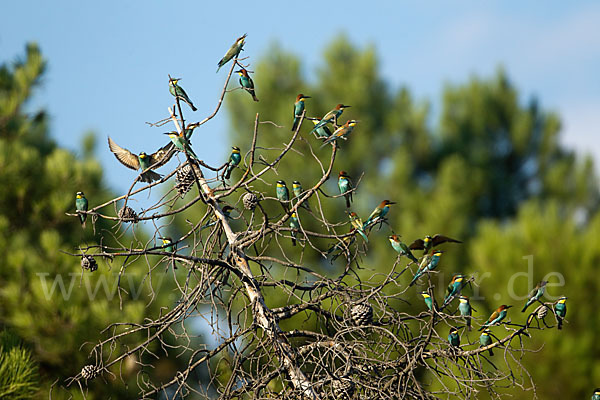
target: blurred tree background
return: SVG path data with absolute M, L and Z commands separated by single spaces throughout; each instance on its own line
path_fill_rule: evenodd
M 355 180 L 362 177 L 351 208 L 364 219 L 383 198 L 396 201 L 389 214 L 390 227 L 407 242 L 438 232 L 464 240 L 464 245 L 454 245 L 442 258 L 439 279 L 446 282 L 454 271 L 475 275 L 479 297 L 472 294 L 480 323 L 500 304 L 513 304 L 512 322 L 522 322 L 521 299 L 537 281 L 548 276 L 547 298 L 569 296 L 567 320 L 563 330 L 533 331 L 527 347 L 542 350 L 525 356 L 524 363 L 533 376 L 539 398 L 584 398 L 600 380 L 600 345 L 595 338 L 600 327 L 594 306 L 600 302 L 594 268 L 600 261 L 600 195 L 593 161 L 560 146 L 560 116 L 542 108 L 538 100 L 521 95 L 501 68 L 492 78 L 471 77 L 466 83 L 445 85 L 439 111 L 433 114 L 429 102 L 412 97 L 409 82 L 397 89 L 381 76 L 375 47 L 358 48 L 341 36 L 326 47 L 314 81 L 307 81 L 305 67 L 299 58 L 275 45 L 258 61 L 252 59 L 258 104 L 244 91 L 231 92 L 225 101 L 231 122 L 231 143 L 246 151 L 250 146 L 255 113 L 286 128 L 263 124 L 259 128 L 259 145 L 265 149 L 279 147 L 290 139 L 293 103 L 298 92 L 313 96 L 306 101 L 307 116 L 321 117 L 338 103 L 350 104 L 340 121 L 352 118 L 361 120 L 347 142 L 342 142 L 333 174 L 327 186 L 328 194 L 337 194 L 337 171 L 346 169 Z M 74 193 L 84 191 L 92 206 L 115 196 L 103 181 L 101 166 L 94 157 L 94 136 L 85 136 L 79 156 L 57 146 L 48 132 L 46 113 L 27 114 L 23 109 L 32 92 L 41 82 L 45 63 L 37 47 L 29 45 L 25 59 L 0 67 L 0 184 L 4 189 L 0 194 L 0 240 L 0 325 L 22 340 L 22 344 L 0 346 L 0 365 L 10 349 L 21 348 L 33 355 L 37 367 L 32 379 L 40 398 L 45 398 L 53 381 L 75 375 L 88 361 L 85 343 L 96 343 L 103 328 L 116 321 L 138 322 L 173 302 L 170 275 L 155 288 L 155 302 L 148 301 L 151 289 L 145 284 L 139 297 L 128 294 L 120 310 L 118 296 L 108 299 L 101 294 L 90 300 L 86 287 L 94 288 L 103 279 L 113 284 L 119 266 L 99 259 L 100 269 L 93 274 L 85 273 L 81 287 L 79 260 L 58 250 L 77 251 L 79 246 L 97 243 L 101 232 L 114 228 L 103 221 L 82 231 L 78 221 L 63 214 L 74 209 Z M 284 179 L 291 191 L 291 182 L 299 179 L 305 188 L 312 186 L 320 173 L 305 141 L 319 145 L 309 133 L 313 123 L 305 121 L 301 129 L 303 139 L 293 148 L 304 156 L 290 157 L 254 188 L 275 197 L 275 180 Z M 389 228 L 373 231 L 358 274 L 387 273 L 397 258 L 387 239 Z M 87 398 L 131 398 L 136 391 L 136 371 L 123 366 L 127 387 L 117 379 L 92 381 Z M 288 239 L 278 238 L 287 253 L 298 257 L 292 261 L 319 266 L 324 273 L 344 266 L 343 256 L 331 265 L 319 252 L 297 246 L 293 251 Z M 343 199 L 320 197 L 329 220 L 348 222 Z M 155 379 L 169 378 L 175 364 L 186 361 L 171 358 L 142 360 L 155 365 Z M 50 298 L 45 293 L 59 273 L 67 290 L 74 281 L 70 295 L 66 299 L 58 286 Z M 303 228 L 319 232 L 324 228 L 302 209 L 299 215 Z M 126 267 L 135 282 L 141 282 L 148 267 L 135 262 Z M 398 304 L 408 312 L 425 309 L 416 291 L 410 291 L 410 305 Z M 271 217 L 282 211 L 274 200 L 262 202 Z M 269 308 L 287 304 L 289 299 L 266 296 Z M 314 151 L 323 162 L 329 159 L 330 146 Z M 197 218 L 204 207 L 187 210 L 183 217 Z M 531 276 L 513 274 L 530 272 L 526 256 L 533 256 Z M 313 241 L 324 252 L 332 242 Z M 55 390 L 52 398 L 67 398 L 68 394 Z M 29 369 L 32 361 L 23 355 L 22 361 Z M 443 285 L 437 285 L 437 297 L 443 296 Z M 72 389 L 70 394 L 80 399 L 79 389 Z M 478 339 L 476 332 L 467 334 L 470 341 Z M 232 179 L 240 178 L 241 170 L 235 169 Z M 301 328 L 288 322 L 283 329 Z M 519 398 L 524 396 L 516 389 L 509 390 Z M 291 323 L 312 323 L 298 318 Z M 346 226 L 337 229 L 338 234 L 347 232 Z M 128 232 L 118 239 L 126 242 Z
M 527 347 L 542 350 L 525 356 L 524 363 L 533 376 L 539 398 L 584 398 L 600 379 L 600 345 L 594 340 L 600 321 L 594 314 L 594 305 L 600 301 L 594 269 L 600 262 L 600 225 L 598 180 L 592 160 L 563 147 L 560 142 L 561 121 L 557 113 L 543 109 L 536 97 L 526 99 L 511 82 L 503 68 L 490 78 L 472 77 L 464 84 L 448 84 L 443 88 L 441 110 L 432 116 L 430 103 L 411 97 L 410 82 L 396 89 L 381 76 L 375 47 L 358 48 L 341 35 L 323 50 L 323 63 L 318 68 L 315 81 L 305 79 L 305 67 L 299 57 L 274 45 L 258 62 L 254 61 L 256 92 L 261 101 L 251 105 L 244 91 L 233 92 L 226 101 L 231 121 L 231 144 L 248 150 L 252 138 L 251 129 L 257 111 L 263 119 L 285 126 L 284 130 L 265 123 L 259 127 L 259 144 L 265 148 L 281 147 L 290 137 L 295 97 L 299 92 L 313 97 L 306 101 L 307 116 L 320 117 L 339 103 L 351 105 L 340 118 L 361 120 L 347 142 L 342 142 L 328 186 L 330 195 L 337 195 L 337 172 L 344 169 L 356 180 L 364 173 L 351 209 L 364 219 L 383 198 L 396 201 L 389 214 L 390 227 L 407 242 L 435 232 L 462 239 L 465 245 L 450 245 L 443 257 L 437 281 L 447 283 L 455 271 L 474 275 L 478 286 L 470 293 L 481 324 L 499 304 L 515 304 L 510 316 L 515 323 L 523 323 L 526 315 L 519 312 L 527 292 L 541 279 L 549 279 L 547 298 L 555 301 L 561 294 L 569 297 L 568 323 L 563 330 L 533 331 Z M 293 147 L 304 155 L 286 158 L 277 171 L 254 188 L 274 197 L 276 180 L 284 179 L 290 188 L 296 178 L 308 189 L 321 174 L 312 159 L 305 142 Z M 385 226 L 380 233 L 374 230 L 360 272 L 364 278 L 375 272 L 387 273 L 397 258 L 387 239 L 390 230 Z M 324 271 L 345 266 L 342 256 L 331 265 L 317 251 L 293 249 L 287 240 L 282 242 L 287 254 L 298 255 L 294 262 L 321 266 Z M 320 198 L 329 221 L 348 222 L 343 199 Z M 407 312 L 425 309 L 418 291 L 409 291 L 411 305 L 398 304 Z M 305 229 L 321 232 L 324 228 L 302 209 L 299 216 Z M 309 134 L 313 124 L 306 120 L 301 129 L 303 138 L 319 147 L 318 141 Z M 330 146 L 315 151 L 323 163 L 329 159 Z M 268 297 L 271 307 L 283 306 L 290 299 Z M 272 215 L 281 211 L 273 200 L 263 204 Z M 444 283 L 436 286 L 438 299 L 443 296 Z M 321 250 L 326 250 L 332 242 L 316 242 Z M 467 334 L 471 343 L 479 338 L 477 333 Z M 511 392 L 522 399 L 519 388 Z M 531 254 L 532 270 L 526 257 Z M 348 232 L 346 226 L 337 233 Z
M 102 330 L 112 323 L 120 322 L 141 323 L 146 316 L 158 314 L 160 308 L 174 303 L 171 280 L 156 276 L 153 281 L 144 276 L 148 269 L 145 262 L 129 261 L 123 279 L 128 293 L 122 292 L 123 301 L 122 310 L 115 289 L 120 265 L 98 259 L 99 269 L 93 273 L 81 271 L 80 258 L 64 254 L 60 250 L 79 253 L 79 247 L 97 244 L 104 233 L 104 244 L 131 241 L 131 229 L 113 237 L 105 234 L 115 226 L 100 219 L 93 230 L 89 217 L 86 229 L 82 229 L 78 219 L 65 216 L 65 212 L 73 212 L 76 191 L 84 191 L 91 207 L 116 196 L 105 185 L 100 164 L 94 157 L 95 141 L 93 134 L 84 135 L 79 155 L 58 147 L 48 132 L 48 116 L 43 110 L 29 115 L 24 109 L 32 93 L 42 82 L 45 62 L 37 46 L 29 44 L 24 58 L 0 67 L 0 187 L 0 276 L 0 328 L 10 328 L 0 339 L 0 398 L 32 398 L 30 391 L 23 397 L 7 390 L 18 382 L 29 382 L 28 389 L 39 387 L 38 398 L 47 398 L 51 385 L 57 383 L 52 394 L 52 399 L 83 398 L 77 384 L 68 392 L 60 388 L 66 378 L 76 375 L 84 365 L 96 363 L 87 357 L 91 346 L 100 339 Z M 126 362 L 111 369 L 115 376 L 91 381 L 87 399 L 134 398 L 138 391 L 135 362 Z M 154 379 L 167 379 L 176 365 L 184 361 L 169 355 L 158 360 L 149 354 L 142 361 L 154 365 Z M 128 347 L 130 341 L 122 341 L 119 346 Z M 143 238 L 143 233 L 136 229 L 136 235 Z M 118 378 L 123 376 L 126 386 Z M 156 298 L 150 302 L 153 292 Z

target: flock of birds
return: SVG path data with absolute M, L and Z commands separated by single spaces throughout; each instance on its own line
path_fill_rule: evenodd
M 136 154 L 120 146 L 109 137 L 108 142 L 109 148 L 120 163 L 133 170 L 143 170 L 138 179 L 149 184 L 163 177 L 153 170 L 165 164 L 178 151 L 182 152 L 192 160 L 199 161 L 191 146 L 190 137 L 198 124 L 190 124 L 180 133 L 174 131 L 165 133 L 172 141 L 151 154 L 142 153 Z M 435 247 L 444 243 L 461 243 L 461 241 L 443 235 L 427 236 L 423 239 L 414 240 L 409 246 L 402 242 L 399 236 L 394 234 L 388 237 L 390 244 L 400 257 L 407 257 L 411 262 L 419 266 L 409 286 L 415 285 L 421 277 L 434 270 L 438 265 L 443 252 Z M 367 243 L 369 233 L 375 225 L 384 223 L 393 201 L 383 200 L 373 211 L 364 223 L 354 211 L 348 213 L 352 229 L 342 239 L 329 248 L 326 255 L 332 260 L 344 253 L 359 235 Z M 339 104 L 321 118 L 308 118 L 315 124 L 310 133 L 323 141 L 322 147 L 341 139 L 346 140 L 359 121 L 351 119 L 340 125 L 338 120 L 349 105 Z M 465 326 L 471 331 L 472 309 L 467 296 L 461 294 L 462 289 L 470 282 L 464 274 L 455 274 L 449 284 L 442 306 L 438 309 L 432 294 L 426 291 L 420 292 L 430 311 L 442 310 L 455 299 L 459 299 L 458 311 L 466 320 Z M 503 304 L 495 310 L 481 327 L 480 346 L 489 346 L 492 342 L 490 327 L 500 324 L 506 317 L 508 310 L 513 306 Z M 349 175 L 344 171 L 340 171 L 338 175 L 339 194 L 345 198 L 347 208 L 350 208 L 355 189 Z M 197 110 L 187 93 L 179 84 L 180 79 L 169 78 L 169 91 L 173 96 L 187 104 L 193 111 Z M 293 118 L 292 131 L 296 132 L 305 112 L 305 100 L 311 97 L 300 93 L 296 98 L 293 109 Z M 217 71 L 231 60 L 238 57 L 244 46 L 246 34 L 239 37 L 218 63 Z M 242 68 L 237 71 L 241 87 L 251 95 L 254 101 L 258 101 L 253 81 L 246 69 Z M 240 149 L 234 145 L 223 174 L 223 179 L 230 179 L 232 171 L 241 163 Z M 88 206 L 88 202 L 83 192 L 77 192 L 75 204 L 81 224 L 85 228 Z M 286 212 L 289 212 L 290 194 L 284 180 L 278 180 L 276 187 L 276 195 Z M 541 299 L 545 292 L 546 281 L 542 281 L 532 290 L 522 311 L 525 312 L 530 305 Z M 560 330 L 566 314 L 566 297 L 562 296 L 554 305 L 554 312 Z M 292 244 L 296 245 L 300 224 L 295 211 L 290 216 L 290 223 Z M 460 336 L 458 332 L 462 327 L 451 327 L 448 339 L 449 343 L 456 347 L 460 346 Z M 303 193 L 303 188 L 299 181 L 294 181 L 292 189 L 295 198 L 299 198 Z M 168 238 L 162 238 L 165 251 L 173 251 L 172 240 Z M 423 255 L 419 260 L 412 252 L 416 250 L 423 250 Z M 600 389 L 595 390 L 593 400 L 600 400 Z M 303 207 L 310 209 L 308 202 L 304 202 Z M 492 349 L 488 354 L 493 355 Z

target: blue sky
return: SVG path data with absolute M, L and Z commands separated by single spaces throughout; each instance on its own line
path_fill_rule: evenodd
M 99 136 L 98 156 L 106 170 L 106 180 L 117 191 L 127 190 L 135 175 L 118 164 L 106 146 L 107 134 L 132 151 L 152 151 L 164 144 L 165 136 L 144 123 L 164 118 L 173 98 L 168 94 L 167 74 L 183 78 L 181 83 L 199 110 L 193 117 L 199 120 L 211 113 L 226 74 L 225 70 L 215 75 L 215 64 L 238 35 L 248 33 L 245 55 L 257 60 L 276 39 L 285 50 L 298 54 L 304 61 L 304 72 L 310 79 L 319 64 L 323 49 L 338 33 L 344 33 L 358 46 L 374 44 L 378 51 L 383 75 L 392 85 L 407 85 L 418 98 L 431 100 L 435 106 L 445 82 L 463 82 L 471 75 L 490 76 L 501 63 L 524 97 L 538 96 L 544 108 L 559 112 L 564 122 L 562 139 L 565 144 L 583 153 L 591 153 L 600 161 L 600 141 L 597 136 L 600 123 L 600 3 L 591 1 L 570 2 L 548 1 L 543 2 L 495 1 L 376 2 L 350 1 L 339 3 L 313 2 L 258 2 L 250 7 L 238 2 L 162 1 L 19 1 L 3 2 L 0 29 L 0 62 L 23 56 L 26 41 L 37 41 L 50 64 L 42 86 L 31 103 L 31 109 L 42 107 L 50 111 L 52 135 L 63 145 L 76 150 L 85 131 L 92 130 Z M 222 113 L 202 129 L 202 139 L 193 141 L 196 152 L 209 163 L 219 164 L 228 154 L 226 112 Z M 318 12 L 325 4 L 330 4 L 327 13 Z M 293 10 L 291 4 L 302 4 Z

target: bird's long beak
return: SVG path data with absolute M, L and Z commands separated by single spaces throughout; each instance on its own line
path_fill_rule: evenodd
M 391 201 L 387 204 L 396 204 L 396 202 Z

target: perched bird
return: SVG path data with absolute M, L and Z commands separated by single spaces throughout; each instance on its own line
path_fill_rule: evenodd
M 419 294 L 421 294 L 423 298 L 425 303 L 430 311 L 433 309 L 433 305 L 434 305 L 432 297 L 425 291 L 424 291 Z
M 389 211 L 390 205 L 397 203 L 388 200 L 383 200 L 373 211 L 365 222 L 363 226 L 363 231 L 370 227 L 383 220 Z
M 343 237 L 342 240 L 337 242 L 330 247 L 325 255 L 328 257 L 334 253 L 335 251 L 339 250 L 339 253 L 332 256 L 331 261 L 332 262 L 343 253 L 347 251 L 354 242 L 356 238 L 355 233 L 355 228 L 351 228 L 351 229 L 348 233 L 352 235 Z
M 255 94 L 254 83 L 250 76 L 248 74 L 247 70 L 243 69 L 236 71 L 240 76 L 239 82 L 242 87 L 248 92 L 252 95 L 254 101 L 258 102 L 259 100 L 256 96 Z
M 80 191 L 76 193 L 75 207 L 76 206 L 76 211 L 87 211 L 88 209 L 88 201 L 85 197 L 83 192 Z M 87 214 L 80 213 L 79 216 L 80 222 L 82 227 L 85 228 L 86 218 L 87 218 Z
M 341 195 L 342 193 L 346 200 L 346 207 L 349 208 L 352 200 L 352 193 L 353 185 L 349 175 L 345 171 L 341 170 L 338 175 L 338 187 Z
M 325 139 L 331 136 L 332 132 L 331 131 L 327 126 L 328 125 L 324 125 L 314 129 L 314 131 L 319 139 Z M 319 120 L 312 120 L 312 121 L 315 126 L 319 124 Z
M 407 245 L 400 240 L 399 236 L 394 234 L 389 236 L 388 237 L 390 243 L 393 249 L 401 256 L 405 256 L 415 263 L 418 263 L 418 259 L 414 256 L 410 250 Z
M 600 388 L 596 388 L 594 391 L 591 399 L 594 400 L 600 400 Z
M 301 94 L 298 94 L 298 95 L 294 104 L 294 116 L 293 125 L 291 131 L 296 131 L 298 125 L 305 108 L 304 100 L 312 97 Z
M 236 40 L 234 44 L 230 48 L 223 57 L 218 63 L 218 67 L 217 72 L 219 71 L 221 67 L 235 57 L 237 57 L 242 50 L 244 45 L 247 34 L 244 34 Z
M 173 253 L 174 251 L 174 247 L 173 242 L 171 237 L 161 237 L 162 245 L 165 246 L 163 250 L 169 253 Z M 175 264 L 174 259 L 172 264 L 174 269 L 177 269 L 176 262 Z
M 293 181 L 292 189 L 293 189 L 294 198 L 298 199 L 302 195 L 303 191 L 302 185 L 299 181 L 295 180 L 296 181 Z M 302 207 L 307 208 L 305 209 L 310 210 L 310 206 L 306 200 L 303 204 L 302 202 Z
M 232 151 L 230 155 L 229 160 L 224 176 L 225 179 L 229 179 L 231 175 L 232 171 L 241 161 L 241 157 L 240 150 L 237 146 L 233 146 Z
M 465 317 L 466 323 L 466 325 L 469 331 L 471 331 L 471 322 L 472 308 L 469 302 L 469 300 L 467 296 L 461 295 L 459 298 L 459 304 L 458 309 L 460 313 L 461 316 Z
M 184 134 L 186 138 L 188 141 L 190 140 L 194 130 L 201 124 L 198 123 L 190 123 L 184 131 Z
M 546 281 L 540 281 L 533 290 L 529 293 L 528 298 L 528 300 L 525 305 L 521 311 L 521 312 L 525 312 L 528 307 L 532 304 L 537 301 L 542 297 L 545 292 L 545 287 L 548 282 Z
M 485 347 L 492 344 L 492 339 L 490 335 L 490 330 L 489 328 L 485 328 L 481 334 L 480 339 L 479 339 L 481 347 Z M 493 352 L 491 348 L 489 349 L 488 349 L 490 357 L 491 356 L 493 356 Z
M 465 276 L 459 273 L 454 275 L 451 281 L 448 286 L 446 295 L 442 307 L 444 307 L 454 299 L 460 292 L 465 285 L 464 280 Z
M 161 179 L 161 175 L 151 170 L 146 170 L 151 167 L 154 169 L 167 163 L 174 153 L 173 148 L 173 144 L 170 143 L 156 151 L 155 153 L 148 155 L 144 152 L 142 152 L 137 156 L 128 150 L 119 146 L 108 136 L 108 143 L 110 151 L 114 154 L 118 161 L 122 163 L 125 166 L 134 170 L 140 169 L 145 172 L 140 177 L 141 181 L 149 183 Z
M 179 133 L 174 131 L 164 133 L 168 135 L 176 149 L 188 155 L 195 160 L 199 160 L 198 158 L 192 149 L 190 141 L 183 135 L 177 134 Z
M 162 237 L 160 238 L 163 244 L 165 253 L 166 252 L 170 252 L 170 253 L 174 251 L 174 248 L 172 239 L 169 237 Z
M 188 104 L 192 110 L 192 111 L 196 111 L 197 109 L 193 104 L 186 93 L 182 87 L 178 85 L 179 79 L 173 78 L 169 78 L 169 91 L 173 96 L 182 100 Z
M 342 104 L 338 104 L 335 108 L 328 112 L 320 121 L 316 123 L 314 128 L 310 133 L 325 125 L 329 123 L 333 123 L 337 125 L 337 120 L 343 112 L 345 108 L 348 108 L 352 106 Z
M 290 228 L 292 228 L 291 234 L 292 238 L 292 245 L 296 247 L 296 241 L 298 230 L 300 229 L 300 225 L 296 215 L 296 213 L 292 213 L 290 219 Z
M 329 143 L 336 141 L 340 138 L 346 140 L 348 135 L 352 132 L 358 121 L 354 120 L 348 120 L 347 122 L 335 130 L 323 143 L 321 147 L 325 146 Z
M 411 243 L 409 247 L 412 250 L 424 250 L 424 254 L 429 252 L 433 248 L 445 242 L 462 243 L 462 241 L 450 238 L 442 235 L 437 234 L 432 237 L 428 235 L 423 239 L 418 239 Z
M 439 260 L 443 252 L 439 250 L 435 250 L 430 257 L 425 257 L 421 263 L 417 272 L 414 276 L 412 281 L 410 282 L 409 287 L 416 283 L 417 280 L 424 274 L 436 268 L 439 262 Z
M 302 195 L 303 189 L 301 184 L 299 181 L 295 180 L 294 182 L 293 180 L 293 193 L 295 198 L 299 197 Z
M 458 333 L 458 329 L 454 327 L 453 326 L 450 330 L 448 338 L 449 343 L 453 346 L 455 347 L 459 347 L 460 345 L 460 337 Z
M 502 305 L 492 313 L 486 322 L 479 329 L 479 331 L 481 331 L 487 327 L 498 324 L 505 318 L 507 314 L 507 310 L 513 306 L 511 305 Z
M 282 180 L 278 180 L 277 183 L 276 190 L 276 194 L 277 198 L 281 203 L 286 213 L 288 211 L 289 207 L 287 202 L 289 201 L 289 192 L 285 182 Z
M 554 307 L 555 311 L 556 319 L 557 317 L 558 324 L 557 328 L 562 330 L 562 326 L 563 320 L 566 316 L 567 308 L 566 303 L 567 297 L 563 296 L 558 299 L 558 300 Z
M 365 233 L 362 229 L 363 223 L 360 217 L 354 212 L 350 212 L 349 215 L 350 222 L 351 224 L 366 242 L 368 242 L 368 238 Z

